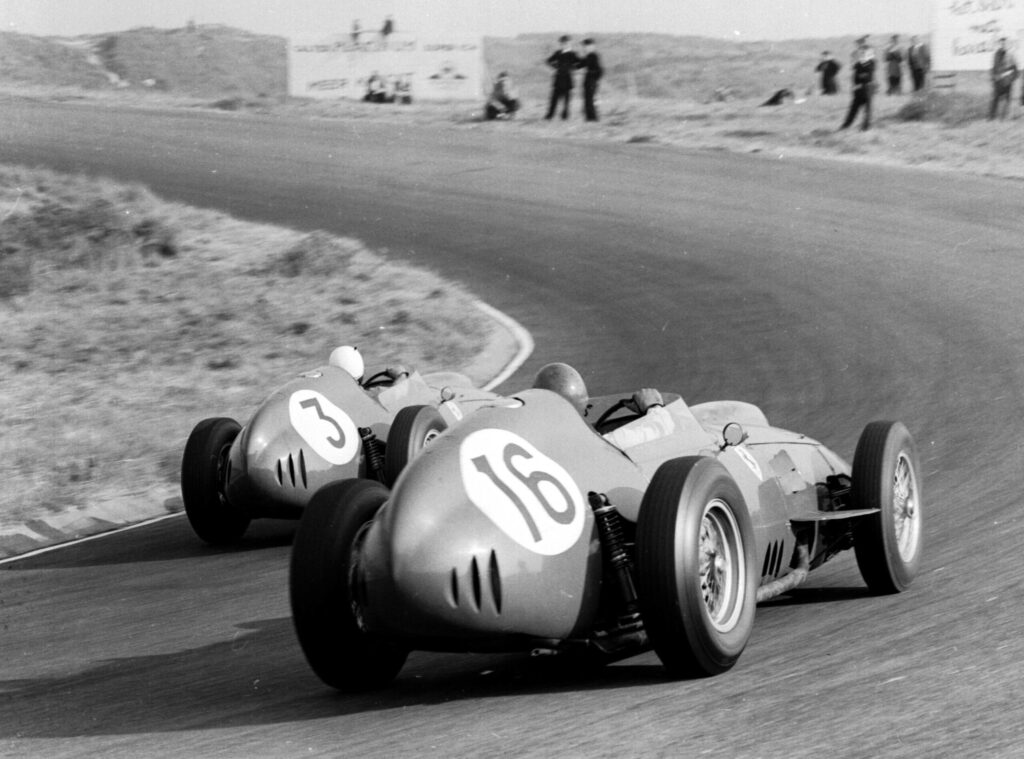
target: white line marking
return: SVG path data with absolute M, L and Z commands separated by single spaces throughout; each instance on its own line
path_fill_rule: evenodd
M 66 548 L 153 524 L 175 517 L 183 516 L 185 512 L 176 512 L 149 519 L 145 521 L 124 526 L 93 535 L 36 549 L 30 552 L 0 560 L 0 566 L 54 551 L 60 549 Z
M 475 301 L 476 307 L 500 323 L 510 331 L 519 346 L 519 350 L 513 358 L 498 375 L 485 384 L 482 389 L 489 391 L 501 384 L 506 380 L 522 365 L 532 352 L 534 348 L 534 342 L 530 333 L 516 321 L 506 314 L 481 301 Z

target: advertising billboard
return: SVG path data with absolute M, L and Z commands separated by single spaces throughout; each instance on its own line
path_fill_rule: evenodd
M 478 100 L 484 95 L 482 39 L 421 38 L 417 36 L 393 34 L 386 38 L 365 35 L 354 40 L 351 35 L 338 35 L 328 38 L 288 41 L 289 94 L 298 97 L 364 99 L 369 92 L 383 86 L 388 101 L 407 92 L 411 100 Z
M 1024 0 L 936 0 L 932 42 L 932 68 L 938 71 L 974 71 L 990 69 L 1000 37 L 1007 37 L 1010 48 L 1021 54 L 1019 47 L 1024 26 Z

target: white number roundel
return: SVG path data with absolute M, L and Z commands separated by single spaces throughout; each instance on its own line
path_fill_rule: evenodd
M 296 431 L 312 448 L 321 457 L 329 463 L 335 465 L 344 465 L 353 459 L 358 451 L 360 439 L 356 425 L 346 413 L 323 395 L 311 389 L 303 389 L 294 392 L 289 399 L 289 415 L 291 424 Z
M 461 443 L 460 464 L 464 489 L 472 502 L 478 508 L 512 539 L 531 551 L 544 555 L 556 555 L 565 552 L 575 545 L 583 531 L 586 511 L 583 496 L 575 482 L 564 468 L 520 436 L 506 430 L 484 429 L 472 433 Z

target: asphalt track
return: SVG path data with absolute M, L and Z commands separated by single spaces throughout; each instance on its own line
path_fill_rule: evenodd
M 532 331 L 538 350 L 505 388 L 521 387 L 545 360 L 568 360 L 602 393 L 648 385 L 679 391 L 691 401 L 730 397 L 759 402 L 773 422 L 811 434 L 849 457 L 864 423 L 877 418 L 902 418 L 918 439 L 926 480 L 926 554 L 922 574 L 907 593 L 890 597 L 867 596 L 851 556 L 842 556 L 789 596 L 759 607 L 753 638 L 734 671 L 711 680 L 667 682 L 652 654 L 585 674 L 564 671 L 548 658 L 415 654 L 392 687 L 363 697 L 340 696 L 322 686 L 305 665 L 291 628 L 285 589 L 291 525 L 265 521 L 234 551 L 201 546 L 179 518 L 6 565 L 0 573 L 0 754 L 48 756 L 755 756 L 910 757 L 1017 756 L 1024 745 L 1022 616 L 1021 421 L 1024 417 L 1021 186 L 1003 181 L 774 156 L 692 152 L 653 145 L 605 145 L 510 136 L 511 129 L 424 129 L 368 123 L 135 111 L 7 101 L 0 109 L 0 159 L 144 181 L 163 195 L 261 220 L 352 234 L 456 278 Z

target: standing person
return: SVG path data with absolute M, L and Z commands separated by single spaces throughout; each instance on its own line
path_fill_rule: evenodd
M 603 74 L 600 58 L 596 51 L 595 42 L 591 37 L 583 40 L 585 54 L 579 66 L 585 70 L 583 85 L 584 111 L 586 121 L 598 121 L 598 116 L 595 101 L 598 84 Z
M 395 32 L 395 25 L 392 16 L 388 15 L 385 19 L 380 33 L 383 47 L 387 49 L 390 35 Z
M 833 95 L 838 93 L 838 86 L 836 78 L 841 68 L 841 64 L 831 55 L 830 51 L 827 50 L 822 52 L 822 57 L 815 70 L 820 74 L 821 80 L 821 92 L 825 95 Z
M 548 120 L 552 119 L 560 100 L 563 104 L 561 117 L 564 121 L 569 115 L 570 95 L 574 85 L 573 80 L 573 71 L 579 67 L 580 59 L 572 48 L 570 36 L 564 35 L 559 38 L 560 48 L 547 58 L 546 62 L 554 71 L 550 101 L 548 111 L 545 117 Z
M 899 35 L 892 35 L 890 42 L 885 51 L 885 57 L 887 81 L 888 85 L 887 91 L 887 95 L 900 94 L 903 92 L 901 87 L 903 54 L 899 46 Z
M 353 45 L 358 46 L 359 44 L 361 32 L 361 23 L 359 19 L 355 19 L 352 24 L 351 31 L 351 38 Z
M 912 75 L 913 85 L 913 89 L 916 93 L 920 91 L 925 87 L 926 76 L 931 64 L 929 51 L 926 45 L 920 42 L 917 36 L 912 36 L 910 46 L 907 52 L 908 65 Z
M 859 111 L 863 108 L 864 112 L 861 130 L 866 131 L 870 128 L 871 106 L 871 101 L 875 85 L 874 77 L 875 67 L 874 52 L 868 44 L 868 38 L 865 36 L 858 39 L 858 46 L 854 54 L 854 59 L 852 75 L 852 98 L 846 118 L 839 129 L 847 129 L 856 118 Z
M 1001 36 L 997 49 L 994 54 L 992 67 L 990 73 L 993 89 L 992 98 L 990 107 L 989 120 L 993 120 L 1001 109 L 1001 119 L 1006 117 L 1009 107 L 1012 87 L 1018 73 L 1018 64 L 1013 54 L 1006 46 L 1007 39 Z

